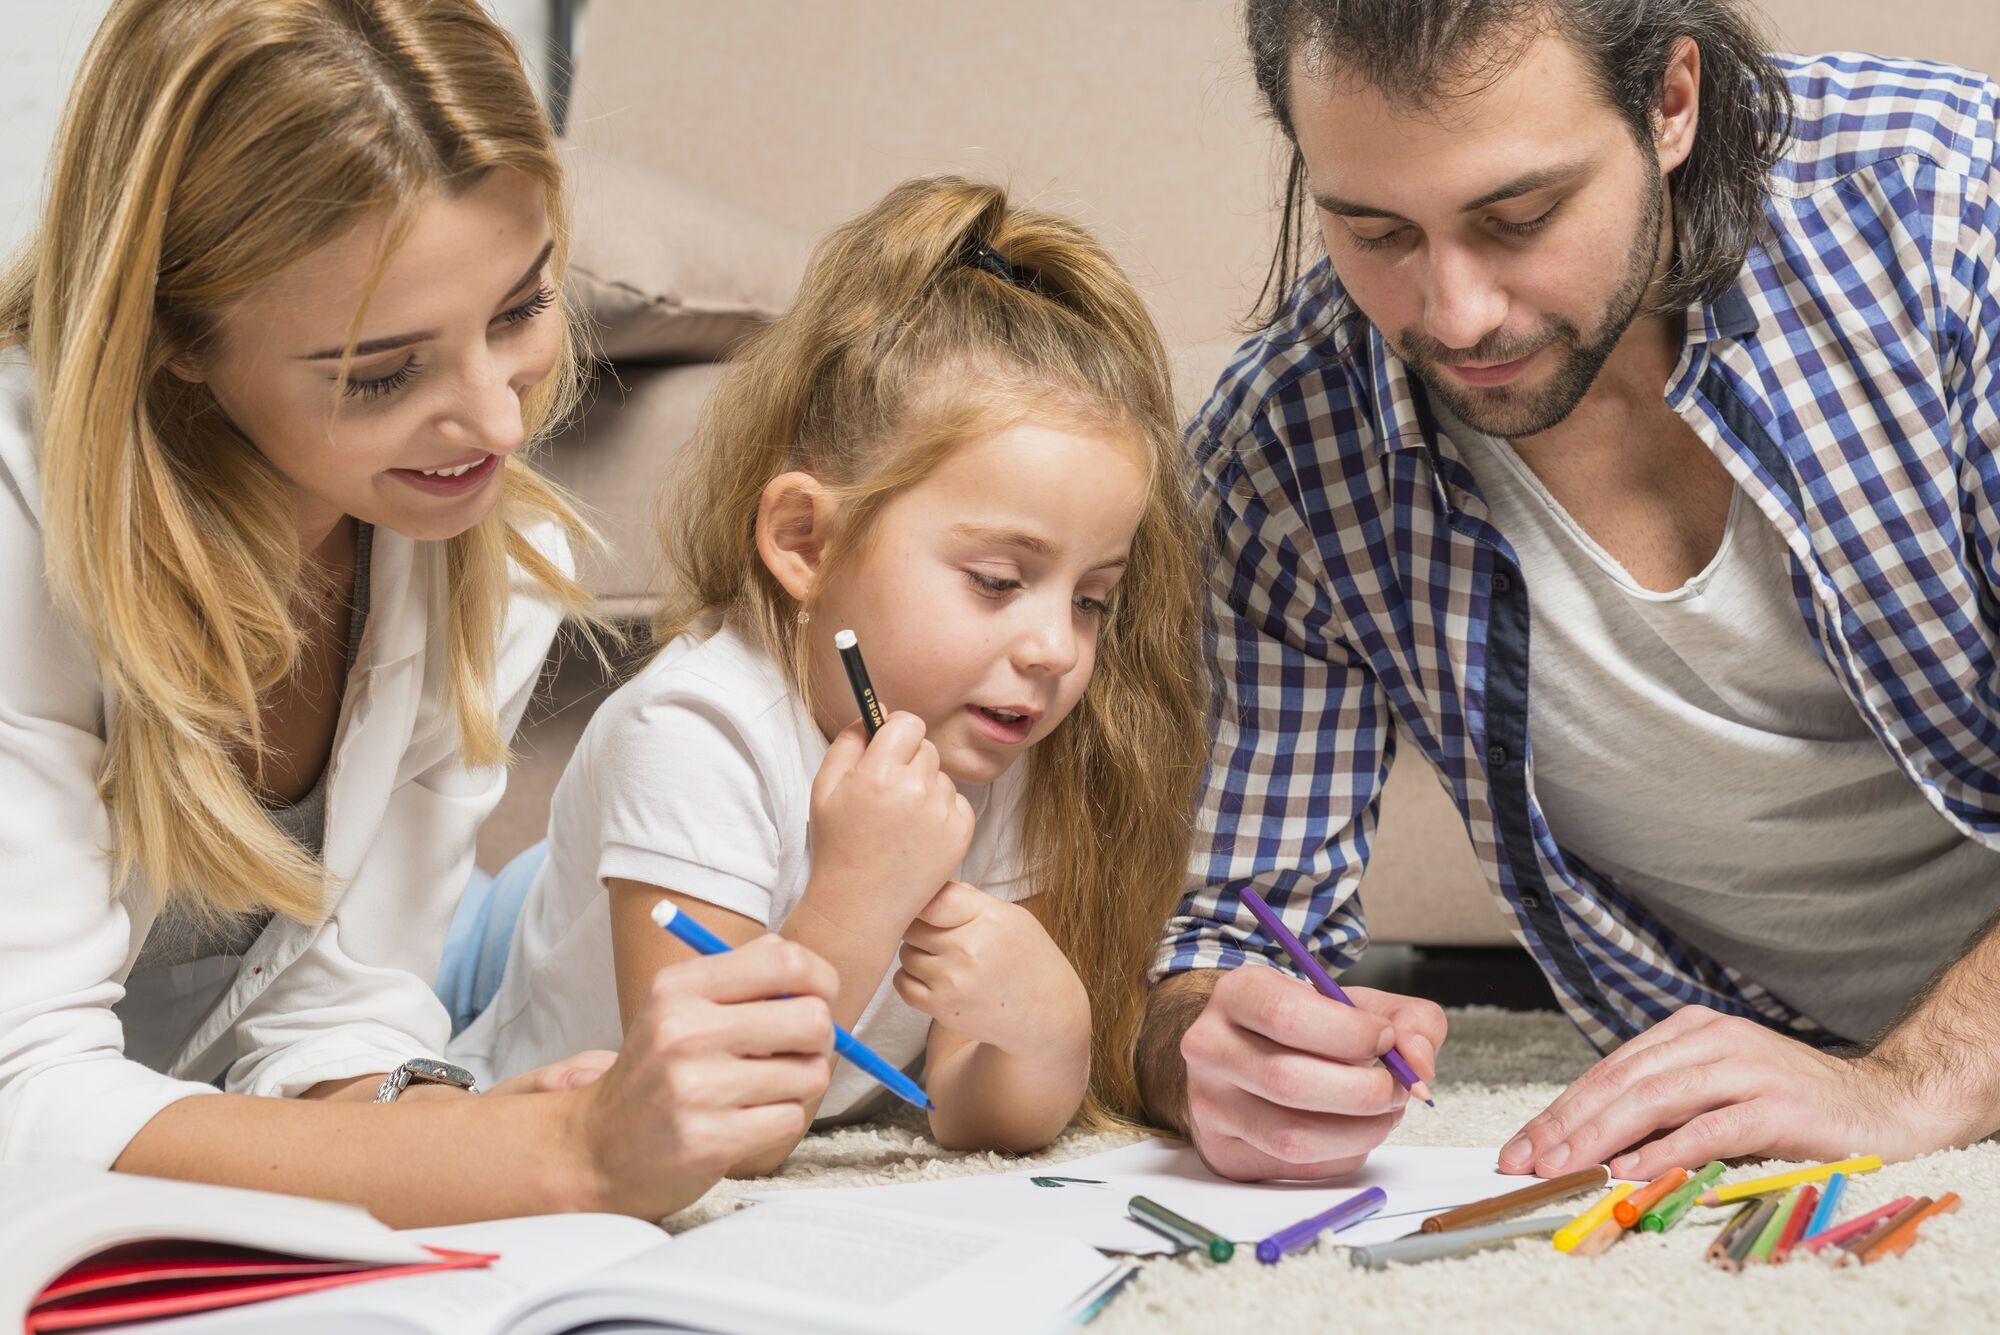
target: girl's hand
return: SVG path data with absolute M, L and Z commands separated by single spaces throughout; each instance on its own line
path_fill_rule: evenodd
M 488 1096 L 552 1092 L 582 1088 L 598 1080 L 617 1059 L 617 1053 L 609 1050 L 585 1050 L 559 1061 L 519 1074 L 496 1084 L 485 1091 Z
M 944 884 L 907 930 L 893 984 L 905 1002 L 954 1032 L 1012 1054 L 1066 1039 L 1087 1041 L 1090 1021 L 1088 995 L 1069 962 L 1028 908 L 995 898 L 961 881 Z
M 822 915 L 861 920 L 890 919 L 897 935 L 964 860 L 975 824 L 971 806 L 940 767 L 938 754 L 919 717 L 898 711 L 869 742 L 859 721 L 842 731 L 831 745 L 814 781 L 811 801 L 812 905 Z M 840 902 L 832 907 L 824 898 L 830 889 Z
M 766 935 L 730 953 L 675 963 L 659 970 L 645 1000 L 627 1028 L 621 1053 L 604 1074 L 580 1092 L 575 1142 L 583 1149 L 583 1170 L 604 1207 L 654 1219 L 681 1207 L 708 1189 L 734 1164 L 802 1136 L 830 1077 L 833 1034 L 828 1002 L 839 984 L 831 965 L 797 943 Z

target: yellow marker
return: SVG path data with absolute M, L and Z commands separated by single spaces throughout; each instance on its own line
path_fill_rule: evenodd
M 1615 1187 L 1605 1196 L 1554 1234 L 1554 1246 L 1559 1251 L 1567 1253 L 1610 1216 L 1616 1204 L 1626 1198 L 1641 1184 L 1624 1183 Z
M 1823 1181 L 1838 1172 L 1852 1176 L 1877 1170 L 1883 1166 L 1879 1156 L 1870 1155 L 1708 1189 L 1699 1196 L 1699 1203 L 1705 1206 L 1722 1205 L 1748 1197 L 1779 1192 L 1801 1184 Z

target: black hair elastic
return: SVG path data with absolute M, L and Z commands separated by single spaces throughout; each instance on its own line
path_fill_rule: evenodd
M 1031 291 L 1039 291 L 1039 284 L 1032 273 L 1016 267 L 989 244 L 976 240 L 970 240 L 957 259 L 960 264 L 982 270 L 1012 285 Z

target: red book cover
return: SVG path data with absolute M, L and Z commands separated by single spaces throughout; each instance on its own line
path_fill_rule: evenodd
M 155 1241 L 124 1245 L 99 1254 L 71 1268 L 42 1291 L 26 1315 L 25 1334 L 71 1330 L 199 1312 L 390 1277 L 490 1265 L 497 1255 L 427 1248 L 437 1259 L 429 1263 L 385 1265 L 300 1258 L 235 1246 L 174 1241 Z

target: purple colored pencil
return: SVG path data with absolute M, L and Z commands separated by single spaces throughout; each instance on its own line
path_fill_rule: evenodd
M 1362 1191 L 1328 1210 L 1282 1229 L 1257 1243 L 1256 1254 L 1260 1262 L 1274 1265 L 1286 1254 L 1309 1245 L 1323 1233 L 1346 1229 L 1379 1212 L 1387 1202 L 1386 1191 L 1378 1186 Z
M 1240 890 L 1242 901 L 1266 932 L 1273 936 L 1322 995 L 1352 1007 L 1354 1003 L 1256 891 L 1247 885 Z M 1393 1048 L 1380 1059 L 1399 1084 L 1428 1106 L 1435 1106 L 1427 1087 L 1417 1076 L 1404 1057 Z

